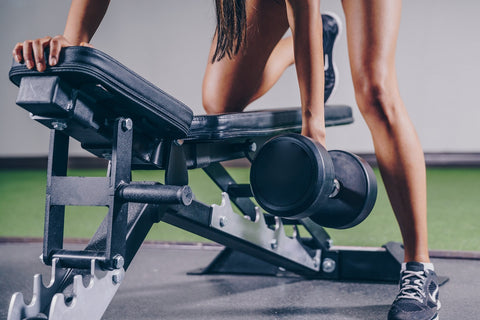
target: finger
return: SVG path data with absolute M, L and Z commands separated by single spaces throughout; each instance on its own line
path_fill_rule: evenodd
M 45 49 L 49 44 L 51 37 L 47 37 L 49 36 L 33 41 L 33 51 L 35 59 L 37 70 L 41 72 L 45 71 L 46 67 L 45 53 Z
M 40 39 L 37 39 L 33 41 L 33 47 L 32 45 L 35 62 L 35 63 L 37 70 L 41 72 L 45 70 L 46 69 L 46 65 L 44 56 L 44 52 L 42 44 Z
M 36 66 L 38 71 L 42 72 L 46 69 L 45 50 L 45 49 L 48 45 L 51 38 L 49 37 L 45 37 L 43 38 L 34 40 L 33 43 L 33 50 Z
M 25 61 L 26 66 L 28 69 L 32 69 L 34 67 L 33 58 L 32 45 L 32 41 L 30 40 L 26 40 L 23 44 L 23 57 Z
M 62 38 L 58 36 L 53 38 L 50 42 L 50 48 L 49 63 L 52 67 L 58 63 L 60 52 L 62 48 Z
M 23 50 L 23 43 L 17 43 L 15 47 L 14 48 L 12 53 L 15 60 L 16 61 L 19 63 L 21 63 L 23 60 L 22 52 Z

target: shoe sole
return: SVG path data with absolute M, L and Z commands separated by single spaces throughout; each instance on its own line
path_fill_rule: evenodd
M 338 32 L 332 47 L 332 56 L 335 49 L 336 43 L 343 31 L 343 26 L 342 21 L 338 15 L 335 12 L 327 11 L 322 14 L 324 14 L 333 17 L 337 24 L 338 30 Z M 340 79 L 337 66 L 333 58 L 332 60 L 333 64 L 333 68 L 335 75 L 335 83 L 331 93 L 329 97 L 325 103 L 327 103 L 335 93 L 337 89 Z M 434 320 L 438 320 L 436 319 L 431 319 Z

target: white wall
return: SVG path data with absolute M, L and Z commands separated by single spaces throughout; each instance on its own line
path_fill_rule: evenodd
M 480 152 L 480 104 L 478 96 L 480 89 L 480 21 L 478 17 L 480 2 L 468 0 L 449 1 L 445 0 L 405 0 L 397 54 L 398 75 L 402 94 L 426 152 Z M 93 40 L 94 46 L 106 52 L 191 107 L 197 115 L 203 113 L 201 105 L 201 83 L 214 26 L 213 0 L 114 0 L 111 4 L 106 17 Z M 48 148 L 48 130 L 28 118 L 28 113 L 15 105 L 16 89 L 9 81 L 7 75 L 10 65 L 12 48 L 17 41 L 62 33 L 69 5 L 66 0 L 0 0 L 0 157 L 13 156 L 33 156 L 46 155 Z M 328 147 L 345 149 L 355 152 L 373 152 L 370 135 L 358 111 L 354 107 L 355 125 L 328 129 Z M 264 97 L 252 105 L 249 109 L 299 106 L 298 87 L 294 68 L 290 68 L 276 86 Z M 340 86 L 330 103 L 355 104 L 349 69 L 345 32 L 337 43 L 335 55 L 340 74 Z M 340 1 L 323 0 L 322 6 L 324 10 L 337 12 L 343 20 Z M 77 144 L 72 148 L 76 155 L 84 154 Z

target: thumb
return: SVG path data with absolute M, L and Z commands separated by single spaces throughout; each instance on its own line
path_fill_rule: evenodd
M 94 48 L 93 45 L 92 45 L 89 43 L 85 42 L 81 42 L 80 45 L 80 46 L 91 47 L 89 48 Z

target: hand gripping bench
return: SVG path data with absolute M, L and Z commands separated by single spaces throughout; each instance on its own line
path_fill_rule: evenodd
M 226 272 L 272 274 L 285 270 L 307 277 L 334 279 L 397 281 L 402 256 L 400 245 L 389 244 L 374 250 L 332 247 L 330 238 L 323 227 L 348 228 L 360 223 L 370 213 L 376 198 L 376 180 L 368 164 L 356 156 L 344 151 L 327 151 L 311 140 L 299 135 L 301 128 L 301 109 L 297 108 L 216 115 L 194 116 L 189 108 L 100 51 L 84 47 L 70 47 L 63 50 L 58 65 L 40 73 L 28 69 L 22 64 L 14 63 L 9 74 L 11 81 L 20 87 L 16 103 L 31 113 L 31 118 L 51 129 L 48 163 L 43 262 L 52 266 L 52 278 L 48 287 L 44 286 L 40 275 L 35 276 L 32 302 L 27 305 L 19 292 L 12 297 L 8 319 L 34 319 L 43 313 L 50 319 L 99 319 L 112 299 L 137 251 L 153 224 L 163 221 L 225 245 L 225 249 L 205 271 L 211 273 Z M 77 251 L 65 250 L 63 244 L 65 206 L 108 206 L 108 213 L 85 249 Z M 67 176 L 69 137 L 79 141 L 84 149 L 97 156 L 109 160 L 107 177 L 79 177 Z M 208 205 L 196 200 L 188 184 L 188 169 L 202 168 L 222 191 L 222 204 Z M 252 163 L 250 184 L 237 184 L 220 162 L 246 157 Z M 342 125 L 354 122 L 349 106 L 325 106 L 326 126 Z M 165 183 L 132 181 L 131 172 L 136 169 L 165 170 Z M 286 236 L 283 224 L 293 225 L 294 236 Z M 251 265 L 239 270 L 238 259 Z M 309 236 L 300 235 L 298 226 L 303 226 Z M 253 197 L 268 212 L 264 212 L 252 201 Z M 88 287 L 83 284 L 85 277 L 90 281 Z M 241 213 L 234 213 L 233 203 Z

